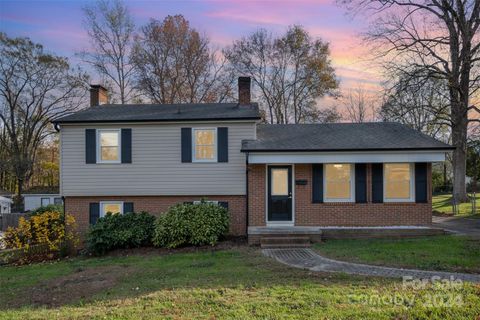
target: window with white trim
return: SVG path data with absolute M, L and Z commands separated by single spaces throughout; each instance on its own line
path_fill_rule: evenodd
M 123 202 L 119 201 L 102 201 L 104 202 L 100 202 L 100 217 L 104 217 L 107 213 L 116 214 L 123 214 Z
M 217 132 L 216 128 L 193 128 L 193 146 L 192 150 L 193 154 L 193 161 L 198 162 L 217 162 Z
M 45 198 L 41 198 L 41 206 L 46 206 L 51 204 L 50 199 L 51 198 L 47 197 Z
M 209 201 L 206 200 L 202 201 L 193 201 L 193 204 L 196 205 L 204 203 L 211 204 L 213 204 L 218 205 L 218 201 Z
M 354 166 L 351 164 L 342 164 L 324 164 L 324 202 L 354 202 L 354 173 L 353 175 Z
M 413 164 L 409 163 L 384 163 L 384 202 L 414 202 L 414 175 Z
M 121 163 L 120 153 L 121 143 L 120 141 L 121 137 L 119 129 L 98 129 L 97 132 L 97 163 Z

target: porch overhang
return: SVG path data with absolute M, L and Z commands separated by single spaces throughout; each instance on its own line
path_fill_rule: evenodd
M 327 152 L 247 152 L 248 163 L 253 164 L 274 164 L 297 163 L 393 163 L 400 162 L 404 163 L 425 162 L 443 162 L 446 158 L 446 154 L 450 150 L 411 150 L 407 151 L 402 150 L 400 151 L 349 151 Z

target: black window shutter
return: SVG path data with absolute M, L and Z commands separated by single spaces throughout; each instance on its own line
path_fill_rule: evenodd
M 355 164 L 355 195 L 356 203 L 366 203 L 367 201 L 367 191 L 366 170 L 366 164 L 364 163 L 359 163 Z
M 312 167 L 312 202 L 315 203 L 323 203 L 323 165 L 321 164 L 313 164 Z
M 132 163 L 132 129 L 121 129 L 121 162 L 124 163 Z
M 190 128 L 181 128 L 181 161 L 185 163 L 192 162 L 192 129 Z
M 427 163 L 415 163 L 415 201 L 418 203 L 426 203 L 428 202 L 427 179 Z
M 96 129 L 86 129 L 85 134 L 85 142 L 86 162 L 87 164 L 96 163 Z
M 124 202 L 123 205 L 123 212 L 126 213 L 134 212 L 134 206 L 133 202 Z
M 90 203 L 89 206 L 89 221 L 91 225 L 95 224 L 100 216 L 100 214 L 99 203 Z
M 228 210 L 228 206 L 229 208 L 228 203 L 228 202 L 218 202 L 218 205 Z
M 217 155 L 218 162 L 228 162 L 228 127 L 219 127 L 217 130 Z
M 376 163 L 372 164 L 372 202 L 375 203 L 382 203 L 383 201 L 383 164 L 381 163 Z

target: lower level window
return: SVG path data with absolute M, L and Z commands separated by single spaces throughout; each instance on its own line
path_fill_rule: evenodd
M 408 163 L 385 163 L 384 166 L 384 201 L 389 202 L 396 202 L 394 201 L 406 202 L 413 201 L 413 169 L 412 164 Z
M 100 216 L 102 217 L 106 215 L 107 213 L 116 214 L 123 214 L 123 202 L 107 201 L 103 202 L 100 202 Z
M 41 206 L 45 206 L 50 205 L 50 198 L 41 198 Z
M 354 201 L 353 190 L 353 165 L 349 164 L 325 164 L 325 170 L 324 198 L 326 202 L 350 202 Z
M 194 206 L 195 205 L 203 203 L 215 204 L 218 205 L 218 201 L 193 201 Z

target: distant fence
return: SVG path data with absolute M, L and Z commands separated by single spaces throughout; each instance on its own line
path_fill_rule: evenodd
M 8 227 L 17 227 L 20 217 L 25 217 L 26 213 L 3 213 L 1 214 L 0 215 L 0 231 L 6 231 Z

